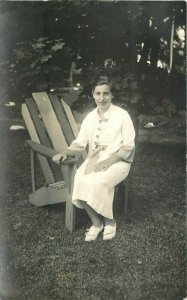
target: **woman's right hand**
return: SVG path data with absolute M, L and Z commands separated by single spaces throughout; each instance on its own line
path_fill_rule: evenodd
M 63 152 L 61 152 L 57 154 L 52 157 L 52 161 L 57 164 L 60 165 L 61 161 L 63 161 L 67 160 L 68 156 L 67 152 L 65 151 Z

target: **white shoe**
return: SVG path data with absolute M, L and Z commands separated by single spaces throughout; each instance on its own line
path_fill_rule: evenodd
M 116 234 L 116 223 L 115 221 L 114 225 L 106 225 L 104 228 L 103 236 L 103 240 L 110 240 L 114 238 Z
M 103 227 L 104 229 L 103 224 L 99 227 L 97 227 L 93 225 L 90 227 L 91 228 L 87 230 L 85 240 L 87 242 L 91 242 L 96 240 L 99 234 L 103 229 Z

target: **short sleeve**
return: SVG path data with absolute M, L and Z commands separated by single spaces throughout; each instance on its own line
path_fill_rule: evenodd
M 131 120 L 130 116 L 126 111 L 126 114 L 123 121 L 122 128 L 122 144 L 120 148 L 116 154 L 122 158 L 124 160 L 131 163 L 132 162 L 133 162 L 135 151 L 135 131 L 132 120 Z
M 134 147 L 135 145 L 135 131 L 134 126 L 129 114 L 126 111 L 126 115 L 123 122 L 122 129 L 123 146 Z

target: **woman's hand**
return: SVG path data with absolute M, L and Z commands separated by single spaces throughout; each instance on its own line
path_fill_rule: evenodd
M 107 159 L 102 161 L 96 164 L 95 168 L 95 172 L 106 171 L 112 164 L 111 160 L 110 159 L 110 158 Z
M 122 159 L 117 155 L 116 154 L 112 154 L 109 158 L 100 162 L 96 164 L 95 168 L 95 172 L 104 171 L 106 171 L 112 164 L 116 163 Z
M 67 160 L 68 156 L 68 155 L 67 151 L 65 151 L 60 153 L 59 153 L 55 155 L 52 157 L 52 161 L 57 164 L 60 165 L 61 161 L 63 161 Z

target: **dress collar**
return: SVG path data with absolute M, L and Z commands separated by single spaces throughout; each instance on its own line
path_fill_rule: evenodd
M 113 111 L 114 106 L 111 102 L 111 104 L 107 110 L 103 115 L 104 119 L 106 120 L 110 119 L 111 115 Z M 96 109 L 96 113 L 99 120 L 101 120 L 101 118 L 98 112 L 97 107 Z

